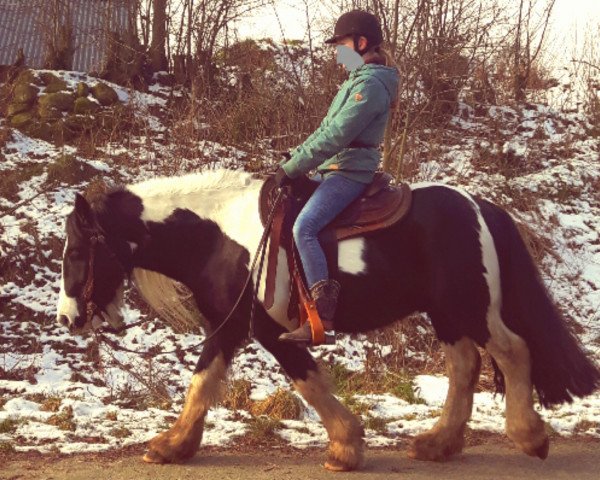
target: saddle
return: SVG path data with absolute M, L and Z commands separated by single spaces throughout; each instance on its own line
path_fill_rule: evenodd
M 361 196 L 354 201 L 333 220 L 319 235 L 319 241 L 326 255 L 330 275 L 333 279 L 337 270 L 337 245 L 339 241 L 390 227 L 402 219 L 410 209 L 412 193 L 408 184 L 392 185 L 393 176 L 383 172 L 377 172 L 372 181 Z M 291 278 L 295 280 L 292 284 L 292 301 L 290 301 L 290 319 L 299 316 L 300 324 L 309 319 L 313 327 L 313 315 L 311 315 L 310 297 L 304 281 L 302 269 L 293 240 L 292 229 L 295 219 L 304 205 L 318 186 L 319 182 L 304 176 L 293 181 L 292 185 L 288 187 L 274 213 L 269 240 L 264 306 L 268 310 L 273 306 L 278 253 L 281 246 L 286 250 Z M 273 175 L 265 180 L 261 189 L 259 199 L 259 212 L 264 227 L 267 222 L 278 192 Z M 297 297 L 300 303 L 294 302 Z

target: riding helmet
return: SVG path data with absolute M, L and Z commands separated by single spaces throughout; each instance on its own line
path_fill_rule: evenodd
M 383 41 L 383 37 L 381 27 L 376 16 L 368 12 L 361 10 L 352 10 L 341 15 L 338 19 L 335 26 L 333 36 L 324 42 L 330 44 L 335 43 L 339 38 L 351 35 L 355 38 L 359 36 L 363 36 L 367 38 L 369 47 L 380 45 Z

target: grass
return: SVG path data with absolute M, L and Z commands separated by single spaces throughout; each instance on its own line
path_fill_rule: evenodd
M 3 171 L 0 177 L 0 196 L 14 202 L 19 200 L 18 194 L 23 183 L 36 176 L 41 175 L 44 171 L 44 165 L 40 163 L 21 163 L 17 169 L 9 171 Z
M 63 154 L 59 156 L 51 163 L 47 166 L 47 185 L 54 186 L 64 183 L 71 185 L 77 184 L 89 180 L 97 174 L 98 170 L 87 164 L 78 160 L 72 155 Z
M 22 422 L 20 420 L 13 418 L 9 417 L 0 422 L 0 434 L 11 434 L 15 432 L 18 427 Z
M 252 386 L 249 381 L 242 379 L 238 379 L 229 383 L 225 396 L 221 403 L 222 406 L 233 411 L 242 410 L 248 411 L 253 415 L 259 417 L 265 415 L 278 420 L 285 419 L 299 419 L 302 415 L 304 411 L 304 404 L 293 392 L 283 389 L 277 389 L 276 392 L 265 399 L 260 401 L 255 401 L 250 398 L 251 394 Z
M 278 420 L 285 419 L 297 419 L 301 418 L 304 411 L 304 406 L 301 400 L 291 391 L 282 389 L 278 389 L 274 394 L 263 400 L 253 404 L 250 411 L 254 415 L 260 416 L 265 415 Z
M 357 372 L 350 371 L 341 364 L 333 364 L 330 370 L 335 389 L 336 394 L 345 398 L 351 397 L 357 393 L 366 394 L 370 393 L 375 394 L 382 394 L 389 393 L 411 404 L 422 404 L 425 402 L 414 393 L 414 378 L 405 373 L 397 373 L 388 371 L 382 372 L 363 371 Z
M 14 445 L 10 442 L 6 442 L 2 441 L 4 442 L 0 442 L 0 454 L 11 454 L 16 452 Z
M 128 428 L 124 427 L 115 427 L 109 431 L 109 434 L 117 438 L 126 438 L 132 435 L 132 433 Z
M 62 401 L 63 400 L 57 397 L 49 397 L 45 399 L 44 399 L 42 403 L 41 404 L 40 410 L 45 411 L 54 412 L 58 412 Z
M 346 407 L 355 415 L 362 416 L 367 415 L 371 408 L 370 405 L 355 398 L 351 393 L 342 397 L 342 400 Z
M 271 418 L 267 416 L 258 416 L 260 417 L 255 417 L 247 424 L 248 428 L 246 434 L 247 438 L 254 442 L 261 443 L 265 443 L 272 442 L 275 437 L 277 430 L 283 428 L 283 424 L 279 420 Z
M 73 411 L 71 406 L 67 406 L 61 412 L 51 416 L 47 421 L 47 424 L 55 426 L 61 430 L 70 431 L 75 431 L 76 425 L 73 419 Z
M 580 433 L 584 433 L 590 430 L 595 430 L 596 432 L 600 432 L 600 423 L 583 419 L 585 420 L 581 420 L 575 425 L 574 430 L 574 432 Z
M 53 396 L 49 396 L 44 393 L 32 393 L 24 396 L 24 398 L 30 401 L 41 404 L 39 409 L 42 411 L 53 412 L 57 412 L 59 411 L 62 400 L 60 397 Z
M 253 402 L 250 398 L 251 392 L 251 384 L 248 380 L 239 379 L 229 382 L 225 396 L 221 403 L 222 406 L 231 410 L 243 410 L 250 411 L 252 407 Z
M 107 412 L 105 416 L 106 419 L 112 421 L 117 421 L 117 412 L 115 411 L 109 411 L 111 412 Z
M 367 429 L 373 430 L 382 435 L 387 433 L 387 423 L 391 420 L 379 417 L 368 416 L 364 421 L 364 427 Z

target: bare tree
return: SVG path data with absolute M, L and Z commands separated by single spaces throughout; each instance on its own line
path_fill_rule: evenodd
M 152 0 L 152 10 L 153 14 L 152 23 L 152 33 L 150 49 L 150 62 L 154 71 L 164 70 L 168 69 L 167 59 L 165 50 L 166 46 L 167 22 L 167 0 Z
M 73 62 L 73 56 L 75 51 L 74 42 L 74 36 L 72 18 L 69 2 L 62 0 L 53 0 L 42 4 L 42 9 L 44 22 L 42 25 L 46 49 L 44 64 L 45 68 L 71 70 Z
M 513 91 L 514 99 L 518 101 L 525 101 L 525 93 L 533 66 L 542 50 L 551 15 L 556 0 L 543 0 L 545 4 L 535 0 L 519 0 L 517 20 L 513 50 Z M 536 12 L 541 8 L 541 14 L 536 16 Z

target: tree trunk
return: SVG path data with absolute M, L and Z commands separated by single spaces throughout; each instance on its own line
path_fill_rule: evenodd
M 166 36 L 166 10 L 167 0 L 152 0 L 153 9 L 152 32 L 150 55 L 150 60 L 153 71 L 167 70 L 168 66 L 165 52 Z

